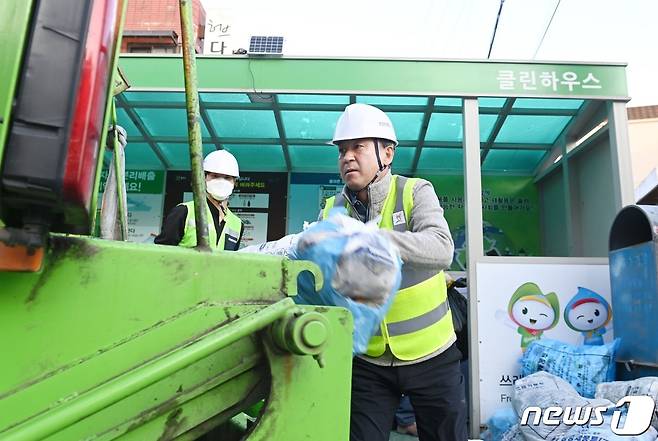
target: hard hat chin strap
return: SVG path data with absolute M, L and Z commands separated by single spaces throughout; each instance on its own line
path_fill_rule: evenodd
M 383 171 L 386 167 L 387 166 L 382 165 L 379 149 L 379 139 L 375 138 L 374 140 L 375 150 L 379 171 L 375 176 L 376 177 L 377 177 L 379 172 Z
M 383 165 L 381 161 L 379 150 L 379 139 L 375 138 L 374 137 L 375 152 L 377 160 L 378 166 L 378 170 L 370 182 L 358 191 L 354 191 L 354 194 L 357 194 L 364 190 L 366 190 L 371 184 L 375 182 L 383 171 L 390 167 L 390 165 Z

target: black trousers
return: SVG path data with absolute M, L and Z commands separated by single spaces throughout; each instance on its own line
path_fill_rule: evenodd
M 442 363 L 439 356 L 420 363 L 404 366 L 394 367 L 374 365 L 356 357 L 353 361 L 350 441 L 388 441 L 395 413 L 400 401 L 401 394 L 408 395 L 414 408 L 420 441 L 467 441 L 466 417 L 467 413 L 464 386 L 459 361 Z

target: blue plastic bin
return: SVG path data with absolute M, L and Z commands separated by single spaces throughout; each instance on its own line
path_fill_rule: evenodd
M 617 214 L 610 231 L 609 246 L 611 292 L 613 311 L 613 325 L 615 336 L 622 338 L 616 361 L 624 366 L 618 366 L 617 375 L 619 379 L 631 379 L 649 375 L 658 375 L 658 294 L 657 246 L 658 242 L 658 207 L 630 205 L 624 208 Z

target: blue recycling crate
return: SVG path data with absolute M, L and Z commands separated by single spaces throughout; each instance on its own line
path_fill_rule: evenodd
M 627 206 L 619 212 L 611 228 L 609 246 L 611 293 L 614 317 L 613 324 L 615 336 L 622 338 L 617 357 L 617 362 L 623 365 L 617 369 L 619 379 L 630 379 L 650 375 L 658 375 L 658 301 L 658 269 L 657 264 L 658 206 Z

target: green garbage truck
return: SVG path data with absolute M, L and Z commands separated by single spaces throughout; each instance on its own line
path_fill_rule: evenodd
M 121 0 L 2 0 L 0 8 L 0 254 L 0 440 L 192 440 L 196 439 L 301 440 L 335 440 L 348 439 L 352 317 L 345 309 L 294 305 L 298 273 L 310 271 L 319 287 L 323 282 L 319 269 L 312 263 L 244 253 L 216 252 L 105 240 L 93 237 L 99 183 L 124 4 Z

